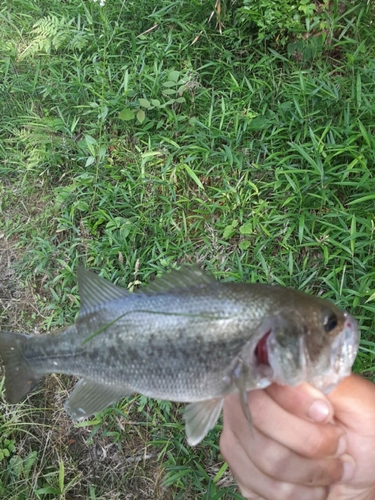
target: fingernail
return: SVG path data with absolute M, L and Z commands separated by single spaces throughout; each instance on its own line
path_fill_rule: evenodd
M 336 452 L 336 456 L 340 456 L 341 455 L 346 451 L 347 445 L 347 440 L 345 435 L 342 435 L 339 439 L 337 450 Z
M 330 410 L 328 404 L 323 400 L 315 400 L 310 407 L 308 414 L 309 418 L 317 422 L 322 422 L 326 420 L 329 414 Z
M 348 455 L 344 455 L 342 458 L 343 466 L 343 474 L 340 482 L 342 483 L 346 483 L 352 479 L 354 475 L 355 469 L 355 463 L 352 457 Z

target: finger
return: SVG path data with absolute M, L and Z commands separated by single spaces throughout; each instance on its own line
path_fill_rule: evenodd
M 255 428 L 251 432 L 248 425 L 241 429 L 241 440 L 237 435 L 236 431 L 240 430 L 227 425 L 226 418 L 227 414 L 225 411 L 224 416 L 224 427 L 221 442 L 222 450 L 223 454 L 228 456 L 231 452 L 230 448 L 233 442 L 240 442 L 248 463 L 252 463 L 263 473 L 275 480 L 309 486 L 327 486 L 341 480 L 344 472 L 343 461 L 339 458 L 327 458 L 314 460 L 301 456 L 275 441 L 269 438 Z
M 295 387 L 273 384 L 266 389 L 267 394 L 289 413 L 301 418 L 309 419 L 316 422 L 323 423 L 332 421 L 334 412 L 332 404 L 324 394 L 309 384 L 305 383 Z
M 253 438 L 242 444 L 245 452 L 258 469 L 275 480 L 314 487 L 330 485 L 341 480 L 344 470 L 343 463 L 340 458 L 311 459 L 302 456 L 294 452 L 269 438 L 262 433 L 254 429 Z
M 248 393 L 250 409 L 253 419 L 254 427 L 273 440 L 302 456 L 310 458 L 319 458 L 343 454 L 346 447 L 346 439 L 343 430 L 336 426 L 329 424 L 322 425 L 313 423 L 290 414 L 282 408 L 264 391 L 256 390 Z M 241 408 L 238 395 L 234 394 L 227 397 L 224 404 L 224 417 L 235 433 L 245 439 L 245 433 L 250 433 L 249 426 Z M 247 438 L 252 437 L 248 434 Z
M 248 457 L 239 441 L 223 432 L 220 442 L 220 447 L 224 458 L 228 463 L 232 472 L 236 479 L 241 493 L 246 499 L 257 500 L 288 500 L 326 500 L 328 493 L 327 487 L 311 487 L 303 485 L 294 484 L 283 481 L 279 481 L 269 476 L 259 469 Z

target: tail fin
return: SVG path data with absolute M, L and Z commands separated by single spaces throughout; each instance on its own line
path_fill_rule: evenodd
M 13 404 L 19 401 L 37 384 L 39 377 L 31 368 L 24 356 L 24 346 L 30 338 L 26 335 L 8 332 L 0 332 L 0 357 L 2 358 L 5 368 L 5 385 L 7 400 Z

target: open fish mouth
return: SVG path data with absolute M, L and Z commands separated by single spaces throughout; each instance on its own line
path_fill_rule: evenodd
M 259 340 L 255 348 L 254 352 L 256 361 L 261 365 L 264 365 L 269 366 L 268 350 L 268 346 L 267 341 L 271 331 L 269 331 Z
M 268 332 L 259 341 L 255 349 L 255 356 L 261 370 L 265 364 L 272 368 L 272 381 L 277 383 L 295 386 L 303 382 L 308 382 L 323 392 L 328 393 L 345 377 L 349 375 L 357 353 L 359 341 L 359 333 L 357 321 L 349 314 L 345 312 L 345 320 L 343 330 L 329 341 L 316 359 L 311 359 L 306 344 L 306 337 L 302 335 L 294 341 L 294 346 L 281 346 L 274 331 Z

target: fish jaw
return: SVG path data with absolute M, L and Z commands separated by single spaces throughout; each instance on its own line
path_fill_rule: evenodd
M 312 375 L 311 384 L 326 393 L 328 393 L 335 388 L 338 383 L 344 378 L 350 375 L 352 366 L 355 360 L 357 354 L 360 336 L 357 321 L 350 315 L 346 313 L 346 319 L 343 331 L 332 342 L 330 354 L 330 368 L 324 373 L 320 375 L 317 369 L 318 375 Z
M 290 346 L 283 347 L 278 343 L 276 332 L 271 332 L 267 339 L 268 360 L 273 372 L 273 381 L 285 385 L 296 386 L 303 382 L 307 382 L 323 392 L 328 393 L 344 378 L 349 375 L 357 353 L 359 342 L 359 333 L 357 321 L 349 314 L 345 312 L 345 322 L 342 331 L 327 343 L 316 360 L 312 361 L 305 343 L 305 337 L 301 335 L 295 339 L 295 347 L 298 351 L 298 356 L 291 356 Z

